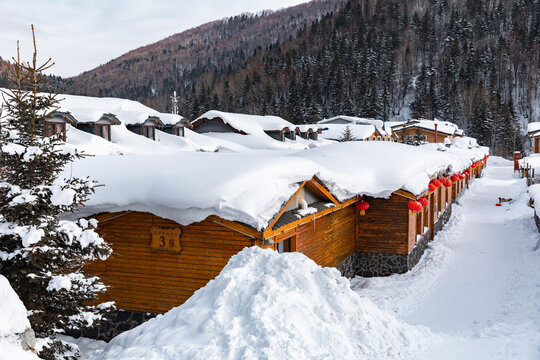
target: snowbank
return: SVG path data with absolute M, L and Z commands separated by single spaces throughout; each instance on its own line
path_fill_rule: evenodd
M 8 281 L 4 276 L 0 275 L 0 360 L 11 360 L 15 359 L 19 360 L 32 359 L 39 359 L 36 355 L 29 351 L 24 351 L 21 346 L 21 341 L 20 336 L 30 329 L 30 324 L 27 318 L 27 310 L 10 285 Z
M 322 129 L 322 133 L 320 136 L 326 139 L 335 141 L 340 140 L 343 136 L 348 127 L 350 131 L 352 136 L 356 140 L 363 140 L 375 134 L 375 125 L 343 124 L 325 124 L 320 126 L 321 131 Z
M 351 289 L 349 281 L 333 268 L 322 268 L 300 253 L 279 254 L 274 251 L 251 247 L 232 257 L 219 276 L 197 292 L 184 304 L 137 327 L 114 338 L 103 351 L 94 354 L 91 360 L 148 359 L 373 359 L 411 358 L 425 347 L 431 335 L 425 328 L 410 326 L 381 311 L 370 301 L 361 297 Z

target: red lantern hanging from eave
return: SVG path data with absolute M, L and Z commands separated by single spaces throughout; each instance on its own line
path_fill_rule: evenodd
M 423 207 L 427 207 L 429 204 L 429 202 L 425 197 L 421 197 L 418 201 Z
M 355 204 L 356 209 L 360 211 L 360 215 L 363 216 L 365 215 L 365 211 L 369 208 L 369 203 L 363 200 L 361 200 Z
M 441 186 L 441 182 L 437 179 L 436 179 L 432 181 L 432 184 L 437 188 Z
M 436 190 L 436 186 L 432 183 L 431 182 L 428 186 L 428 190 L 431 192 L 434 192 Z
M 422 210 L 422 206 L 419 202 L 415 201 L 410 201 L 408 205 L 408 209 L 414 214 Z
M 456 182 L 458 181 L 458 177 L 455 173 L 455 175 L 452 175 L 450 179 L 452 182 Z
M 440 181 L 443 185 L 446 183 L 447 179 L 443 176 L 441 176 Z
M 452 186 L 452 182 L 449 180 L 447 180 L 444 184 L 444 186 L 448 188 Z

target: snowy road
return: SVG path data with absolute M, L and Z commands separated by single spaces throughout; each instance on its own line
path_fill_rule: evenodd
M 538 247 L 540 236 L 534 224 L 532 208 L 528 207 L 527 189 L 523 180 L 514 177 L 512 163 L 496 158 L 490 160 L 482 178 L 477 180 L 453 208 L 453 217 L 445 229 L 439 233 L 417 267 L 407 274 L 383 278 L 366 279 L 357 278 L 352 281 L 354 290 L 371 299 L 383 309 L 393 313 L 400 319 L 410 324 L 428 327 L 433 335 L 426 353 L 417 355 L 419 359 L 540 359 L 540 251 Z M 513 203 L 497 208 L 498 197 L 516 199 Z

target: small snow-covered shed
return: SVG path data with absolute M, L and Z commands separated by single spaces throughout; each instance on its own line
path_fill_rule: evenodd
M 160 118 L 164 124 L 162 130 L 167 133 L 178 136 L 183 137 L 185 136 L 185 128 L 191 129 L 192 127 L 191 122 L 187 119 L 179 115 L 171 114 L 160 114 Z

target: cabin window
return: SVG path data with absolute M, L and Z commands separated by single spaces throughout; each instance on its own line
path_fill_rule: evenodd
M 50 137 L 56 134 L 62 134 L 62 138 L 65 142 L 65 123 L 60 123 L 46 122 L 45 127 L 45 136 Z
M 95 123 L 94 134 L 103 138 L 109 141 L 111 140 L 110 133 L 110 125 L 106 124 L 96 124 Z
M 174 135 L 181 136 L 179 137 L 184 137 L 184 128 L 180 126 L 178 127 L 173 128 L 173 131 Z
M 142 135 L 153 140 L 155 139 L 155 128 L 152 126 L 142 126 Z
M 282 241 L 277 244 L 277 249 L 278 253 L 292 252 L 292 238 L 288 238 L 288 239 Z
M 381 137 L 379 135 L 377 138 L 377 141 L 381 141 Z

